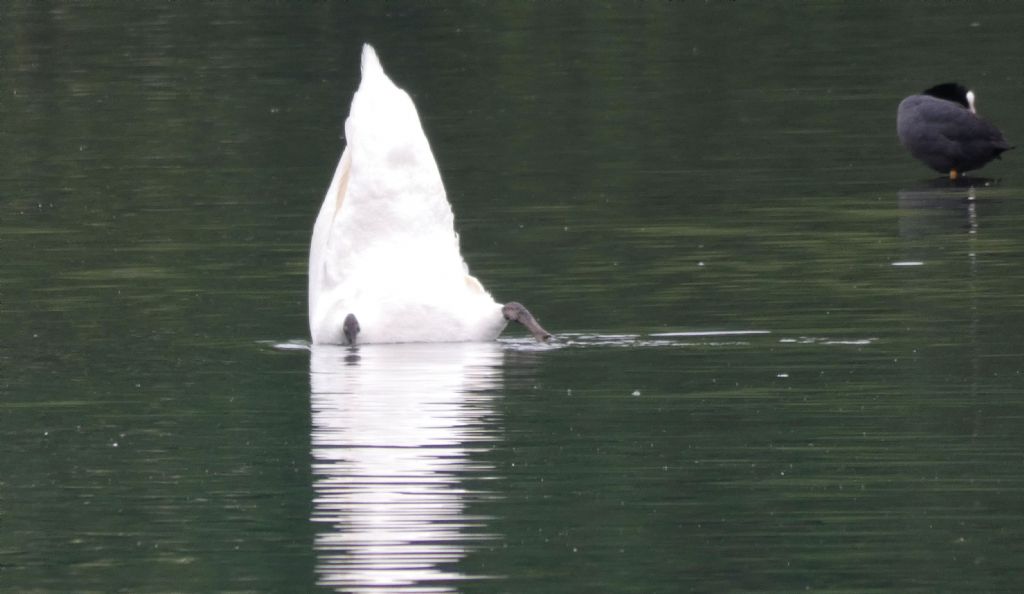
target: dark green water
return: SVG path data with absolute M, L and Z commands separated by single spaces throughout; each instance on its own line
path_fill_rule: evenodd
M 959 188 L 936 182 L 895 140 L 895 108 L 902 97 L 938 82 L 960 80 L 977 91 L 979 111 L 1024 143 L 1023 7 L 1010 3 L 699 3 L 655 1 L 611 4 L 285 3 L 166 4 L 6 2 L 0 10 L 0 592 L 344 592 L 1019 591 L 1024 567 L 1024 347 L 1024 156 L 1013 151 Z M 524 301 L 561 340 L 545 349 L 512 332 L 496 344 L 298 349 L 273 348 L 306 339 L 306 259 L 311 225 L 343 145 L 342 132 L 364 40 L 374 43 L 389 74 L 414 97 L 447 185 L 466 260 L 497 299 Z

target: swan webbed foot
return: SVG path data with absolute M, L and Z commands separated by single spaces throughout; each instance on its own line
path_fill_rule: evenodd
M 526 327 L 539 342 L 546 342 L 551 339 L 552 335 L 543 328 L 525 306 L 517 302 L 509 302 L 502 307 L 502 313 L 506 320 L 511 321 L 515 321 Z
M 345 317 L 343 324 L 343 333 L 345 341 L 344 344 L 351 345 L 355 344 L 357 335 L 360 331 L 360 327 L 357 319 L 354 314 L 350 313 Z

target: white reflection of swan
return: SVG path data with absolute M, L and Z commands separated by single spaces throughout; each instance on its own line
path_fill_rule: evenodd
M 465 557 L 472 542 L 491 538 L 486 532 L 487 518 L 467 514 L 467 501 L 487 494 L 467 489 L 462 480 L 494 478 L 493 467 L 473 458 L 473 452 L 487 447 L 498 438 L 493 401 L 501 382 L 502 347 L 493 343 L 443 344 L 372 345 L 354 349 L 332 346 L 313 346 L 311 357 L 312 450 L 315 497 L 312 521 L 331 526 L 316 536 L 319 583 L 347 592 L 454 592 L 453 582 L 471 578 L 453 571 L 449 566 Z

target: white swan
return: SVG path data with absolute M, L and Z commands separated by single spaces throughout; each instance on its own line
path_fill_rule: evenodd
M 314 226 L 309 259 L 309 319 L 312 342 L 318 344 L 375 343 L 479 341 L 495 340 L 510 319 L 523 323 L 538 340 L 548 340 L 549 335 L 520 303 L 498 304 L 471 274 L 461 255 L 451 210 L 437 166 L 411 98 L 387 77 L 372 47 L 364 44 L 361 64 L 362 80 L 353 98 L 345 129 L 347 143 Z

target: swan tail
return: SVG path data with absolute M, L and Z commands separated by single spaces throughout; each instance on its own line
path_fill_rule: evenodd
M 364 44 L 361 60 L 361 74 L 364 79 L 383 77 L 385 76 L 384 71 L 376 52 L 372 46 L 368 44 Z

